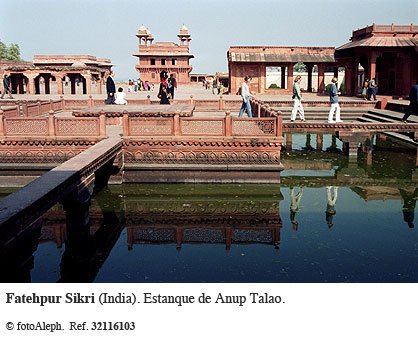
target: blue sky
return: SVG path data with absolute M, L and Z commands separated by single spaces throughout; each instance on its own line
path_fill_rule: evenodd
M 87 54 L 103 58 L 110 58 L 115 65 L 116 79 L 125 79 L 138 77 L 134 67 L 139 61 L 131 55 L 138 52 L 138 40 L 136 34 L 142 23 L 151 31 L 156 42 L 178 42 L 177 35 L 182 24 L 187 26 L 192 37 L 189 50 L 195 57 L 191 62 L 193 73 L 213 73 L 217 71 L 227 71 L 226 53 L 229 47 L 235 45 L 314 46 L 340 46 L 348 41 L 353 30 L 373 23 L 382 24 L 418 24 L 418 0 L 307 0 L 291 1 L 269 0 L 230 0 L 179 0 L 175 1 L 135 0 L 76 0 L 68 1 L 46 0 L 1 0 L 0 40 L 6 44 L 19 43 L 23 60 L 33 60 L 34 54 Z

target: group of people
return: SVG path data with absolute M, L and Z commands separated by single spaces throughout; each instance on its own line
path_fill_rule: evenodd
M 376 87 L 377 87 L 376 83 L 375 78 L 371 79 L 366 78 L 364 81 L 363 86 L 362 95 L 365 101 L 366 100 L 371 101 L 371 100 L 372 95 L 375 102 L 376 100 Z
M 330 105 L 331 105 L 328 118 L 328 123 L 339 123 L 343 122 L 340 116 L 340 107 L 338 101 L 338 97 L 341 93 L 337 88 L 338 78 L 333 76 L 329 89 Z M 300 84 L 302 78 L 299 74 L 294 80 L 293 89 L 293 93 L 292 97 L 294 104 L 291 115 L 291 122 L 295 122 L 297 113 L 299 113 L 300 118 L 302 122 L 306 121 L 304 115 L 304 110 L 302 104 L 302 98 Z M 334 119 L 334 111 L 335 113 L 335 122 Z
M 148 81 L 136 80 L 129 79 L 128 84 L 128 92 L 148 91 L 153 91 L 154 89 L 154 85 L 149 83 Z
M 333 218 L 336 214 L 335 204 L 336 204 L 338 196 L 338 186 L 327 186 L 326 191 L 327 200 L 327 204 L 325 214 L 325 218 L 328 226 L 330 229 L 333 225 Z M 299 191 L 295 194 L 294 188 L 292 186 L 290 189 L 290 219 L 294 230 L 296 231 L 298 228 L 297 215 L 300 210 L 299 206 L 302 196 L 303 191 L 303 187 L 299 187 Z
M 172 73 L 168 78 L 168 74 L 165 70 L 160 73 L 160 81 L 161 79 L 158 95 L 159 100 L 160 98 L 160 104 L 170 104 L 170 99 L 174 99 L 174 94 L 177 87 L 177 82 Z M 116 86 L 114 80 L 114 73 L 115 72 L 111 71 L 106 80 L 106 85 L 107 95 L 106 104 L 127 105 L 126 94 L 121 86 L 116 93 Z M 128 92 L 131 92 L 132 88 L 131 88 L 131 80 L 128 87 Z M 150 88 L 150 86 L 147 87 Z

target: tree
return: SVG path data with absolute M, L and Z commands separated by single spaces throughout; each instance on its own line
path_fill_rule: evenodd
M 0 41 L 0 59 L 7 59 L 7 47 L 4 43 Z
M 23 59 L 20 58 L 20 49 L 18 44 L 12 44 L 8 47 L 2 42 L 0 42 L 0 59 L 13 60 L 19 61 Z
M 20 61 L 21 60 L 20 55 L 20 49 L 18 44 L 16 44 L 12 43 L 8 48 L 8 52 L 7 59 L 12 60 Z
M 294 71 L 297 72 L 305 72 L 307 71 L 306 66 L 306 65 L 301 62 L 299 62 L 294 65 Z

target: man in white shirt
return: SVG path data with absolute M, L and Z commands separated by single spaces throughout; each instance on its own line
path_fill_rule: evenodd
M 248 117 L 252 117 L 251 107 L 249 98 L 254 96 L 250 94 L 248 83 L 251 79 L 249 76 L 245 76 L 243 84 L 242 82 L 241 90 L 241 94 L 243 101 L 238 117 L 242 117 L 243 113 L 246 108 L 247 110 Z

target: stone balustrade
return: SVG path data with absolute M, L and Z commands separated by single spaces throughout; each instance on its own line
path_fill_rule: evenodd
M 19 136 L 30 137 L 51 136 L 64 137 L 62 136 L 81 137 L 102 137 L 106 135 L 105 117 L 101 115 L 97 117 L 54 117 L 54 111 L 50 110 L 47 117 L 7 117 L 0 110 L 0 136 L 12 137 Z M 41 111 L 43 106 L 40 106 Z

